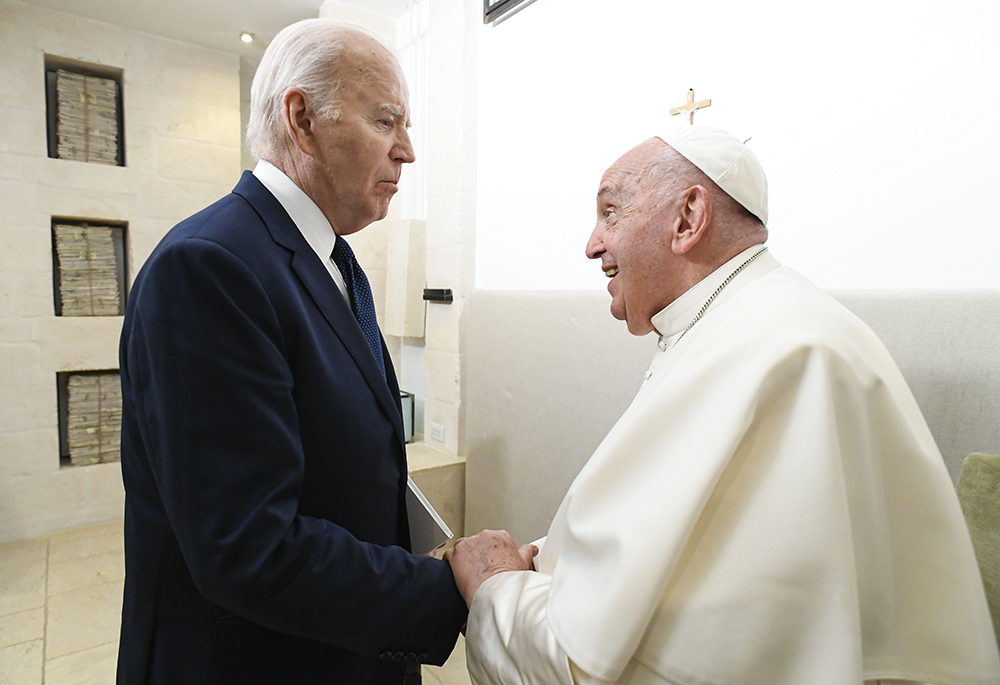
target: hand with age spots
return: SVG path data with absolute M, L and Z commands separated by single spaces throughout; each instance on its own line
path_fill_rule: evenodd
M 445 552 L 444 558 L 451 566 L 457 586 L 467 605 L 471 606 L 473 596 L 483 582 L 494 575 L 507 571 L 534 570 L 533 559 L 538 553 L 538 548 L 533 544 L 526 544 L 518 547 L 509 534 L 505 531 L 485 530 L 472 537 L 460 539 L 454 547 Z

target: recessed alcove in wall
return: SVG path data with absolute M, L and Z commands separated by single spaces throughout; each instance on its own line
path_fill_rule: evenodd
M 93 221 L 54 217 L 52 221 L 52 242 L 54 305 L 56 316 L 121 316 L 124 312 L 126 297 L 126 239 L 127 223 L 111 221 Z
M 73 467 L 101 463 L 120 461 L 120 441 L 122 402 L 119 370 L 99 370 L 91 371 L 57 372 L 60 460 L 60 467 Z
M 123 70 L 90 64 L 46 54 L 45 62 L 48 156 L 54 158 L 121 166 L 125 166 L 124 123 L 122 101 L 122 84 Z

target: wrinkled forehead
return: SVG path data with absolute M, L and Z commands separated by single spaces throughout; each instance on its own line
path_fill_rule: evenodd
M 650 139 L 632 149 L 626 153 L 607 169 L 602 178 L 598 193 L 598 199 L 604 196 L 619 195 L 633 191 L 641 186 L 643 179 L 649 178 L 649 171 L 657 156 L 667 144 L 657 139 Z

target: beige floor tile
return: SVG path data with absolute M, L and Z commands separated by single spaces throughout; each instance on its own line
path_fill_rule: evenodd
M 468 673 L 466 664 L 465 641 L 464 637 L 460 636 L 453 652 L 444 665 L 440 667 L 425 666 L 422 670 L 425 677 L 425 682 L 435 685 L 470 685 L 471 681 Z M 433 677 L 437 680 L 429 680 Z
M 421 678 L 422 685 L 444 685 L 435 672 L 430 671 L 426 666 L 422 671 Z
M 104 685 L 114 682 L 118 643 L 124 570 L 121 521 L 117 521 L 40 538 L 0 544 L 0 685 Z M 424 667 L 424 685 L 471 685 L 466 668 L 464 638 L 460 638 L 450 659 L 443 667 Z
M 442 685 L 471 685 L 471 680 L 467 671 L 459 671 L 455 670 L 451 671 L 440 670 L 434 675 Z
M 42 685 L 43 640 L 36 640 L 31 642 L 23 643 L 0 649 L 0 685 Z
M 23 564 L 7 566 L 0 574 L 0 616 L 18 613 L 44 606 L 46 581 L 46 563 L 44 559 Z
M 48 537 L 51 541 L 58 542 L 64 542 L 76 539 L 91 538 L 111 533 L 116 533 L 120 534 L 123 530 L 124 523 L 122 519 L 116 519 L 116 520 L 74 528 L 50 534 Z
M 438 685 L 470 685 L 471 681 L 467 672 L 449 671 L 438 670 L 436 673 L 429 673 L 424 676 L 424 683 Z
M 27 611 L 0 616 L 0 648 L 44 638 L 44 608 L 41 607 Z
M 108 685 L 115 682 L 118 647 L 117 643 L 111 643 L 60 657 L 47 660 L 45 664 L 45 685 Z
M 54 534 L 49 537 L 49 561 L 53 564 L 59 564 L 97 554 L 123 551 L 123 525 L 121 521 Z
M 22 540 L 0 543 L 0 579 L 5 575 L 8 568 L 46 560 L 49 541 L 45 538 L 32 538 Z
M 46 631 L 46 658 L 51 659 L 94 647 L 118 641 L 120 629 L 121 609 L 123 583 L 119 581 L 92 586 L 55 595 L 49 596 Z
M 50 562 L 48 574 L 48 595 L 50 596 L 86 587 L 122 580 L 124 576 L 124 558 L 121 551 L 110 551 L 92 555 L 57 564 Z

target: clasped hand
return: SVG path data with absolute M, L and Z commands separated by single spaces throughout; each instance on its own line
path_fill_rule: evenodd
M 533 559 L 538 553 L 538 548 L 533 544 L 526 544 L 518 547 L 509 534 L 505 531 L 485 530 L 474 536 L 459 539 L 452 549 L 446 551 L 443 558 L 450 564 L 459 590 L 467 605 L 471 606 L 473 596 L 483 582 L 494 575 L 505 571 L 534 570 Z

